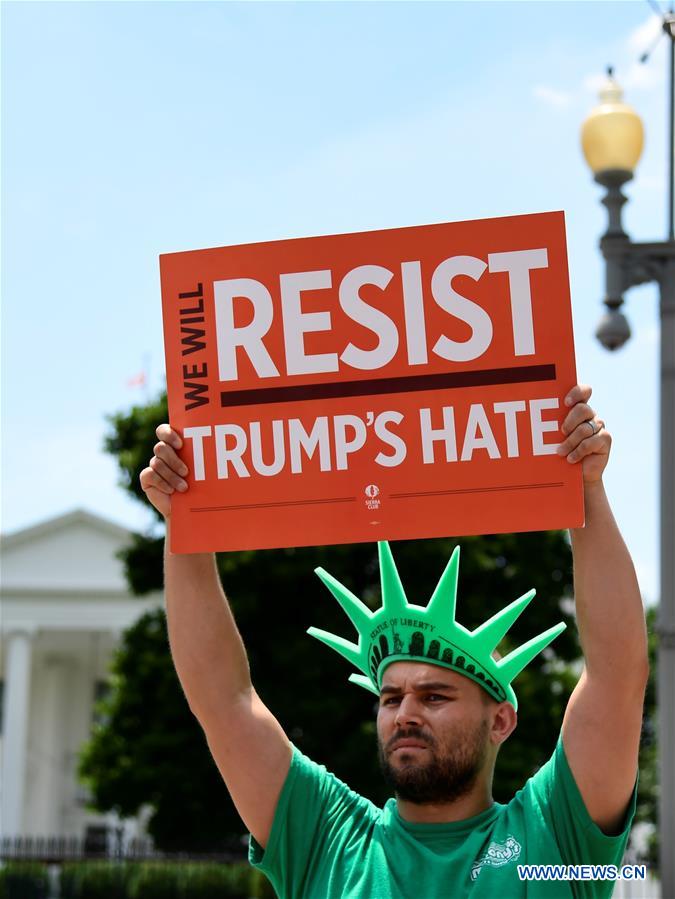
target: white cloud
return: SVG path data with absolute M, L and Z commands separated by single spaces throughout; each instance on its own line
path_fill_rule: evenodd
M 641 327 L 640 329 L 634 338 L 641 347 L 657 349 L 660 341 L 660 329 L 658 324 L 653 324 L 648 327 Z
M 607 75 L 604 73 L 592 73 L 586 76 L 583 81 L 583 86 L 584 90 L 596 96 L 604 85 L 607 79 Z
M 638 61 L 634 62 L 630 65 L 621 79 L 623 87 L 628 90 L 633 89 L 650 90 L 657 87 L 663 83 L 664 79 L 664 68 L 657 57 L 660 54 L 654 53 L 646 64 L 641 63 Z
M 644 22 L 631 31 L 625 40 L 618 58 L 614 60 L 615 75 L 621 87 L 625 90 L 652 90 L 661 86 L 664 82 L 665 63 L 667 40 L 664 35 L 661 40 L 657 40 L 662 29 L 661 20 L 656 14 L 651 14 Z M 595 96 L 606 79 L 606 74 L 597 72 L 586 76 L 583 81 L 583 89 Z M 640 58 L 646 52 L 651 52 L 647 63 L 641 63 Z
M 658 192 L 665 195 L 666 187 L 665 175 L 653 175 L 639 173 L 639 179 L 640 187 L 650 191 Z
M 630 53 L 638 56 L 650 49 L 653 45 L 662 29 L 662 21 L 660 17 L 654 13 L 645 21 L 631 32 L 627 40 L 627 46 Z
M 571 94 L 551 88 L 545 85 L 536 85 L 533 89 L 533 95 L 548 104 L 558 108 L 568 107 L 571 103 L 572 99 Z

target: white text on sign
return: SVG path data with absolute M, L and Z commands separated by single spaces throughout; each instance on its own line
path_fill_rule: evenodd
M 221 382 L 238 380 L 237 350 L 244 350 L 259 378 L 339 372 L 341 366 L 363 371 L 374 371 L 390 363 L 399 350 L 400 334 L 394 319 L 362 298 L 361 291 L 368 286 L 386 290 L 395 277 L 394 272 L 380 265 L 362 265 L 349 270 L 337 287 L 340 308 L 347 317 L 375 335 L 378 344 L 372 349 L 363 349 L 351 341 L 333 352 L 308 353 L 305 346 L 305 334 L 331 331 L 331 311 L 303 311 L 302 296 L 304 292 L 333 290 L 333 277 L 330 269 L 279 274 L 279 286 L 284 343 L 284 360 L 274 358 L 264 340 L 274 323 L 275 308 L 270 289 L 260 281 L 250 278 L 237 278 L 214 281 L 214 291 L 219 378 Z M 530 271 L 548 267 L 548 254 L 545 248 L 487 254 L 487 261 L 471 255 L 450 256 L 437 266 L 430 279 L 431 296 L 436 304 L 449 315 L 464 323 L 471 331 L 469 339 L 460 341 L 441 335 L 429 349 L 425 325 L 424 288 L 420 261 L 405 261 L 400 264 L 400 288 L 403 304 L 407 363 L 411 366 L 428 364 L 430 353 L 449 362 L 467 362 L 483 356 L 493 341 L 493 323 L 488 311 L 453 288 L 453 279 L 465 275 L 478 282 L 487 272 L 508 274 L 513 348 L 515 357 L 534 355 L 536 351 L 532 307 Z M 253 315 L 245 325 L 235 325 L 235 300 L 243 298 L 251 304 Z
M 378 414 L 368 413 L 365 418 L 350 414 L 317 417 L 308 429 L 299 418 L 272 420 L 264 435 L 260 421 L 250 421 L 246 427 L 232 423 L 184 428 L 183 436 L 192 443 L 194 480 L 202 481 L 215 469 L 218 479 L 251 477 L 252 471 L 268 478 L 289 470 L 291 474 L 301 474 L 304 466 L 317 456 L 321 472 L 348 470 L 351 456 L 363 450 L 373 452 L 372 462 L 383 467 L 396 467 L 406 459 L 409 447 L 394 427 L 403 423 L 404 416 L 399 412 L 390 410 Z M 437 462 L 470 462 L 477 451 L 484 451 L 490 459 L 517 458 L 525 451 L 537 456 L 554 454 L 559 444 L 545 441 L 545 434 L 559 430 L 557 421 L 543 418 L 543 411 L 558 409 L 558 398 L 547 398 L 493 403 L 489 411 L 480 403 L 471 404 L 466 421 L 461 429 L 457 427 L 454 406 L 445 406 L 440 410 L 441 416 L 434 422 L 430 408 L 419 409 L 419 443 L 417 448 L 425 465 Z

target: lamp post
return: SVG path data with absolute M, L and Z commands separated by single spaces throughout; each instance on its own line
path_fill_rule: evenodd
M 669 233 L 665 242 L 634 243 L 624 231 L 621 220 L 622 208 L 627 199 L 620 188 L 631 179 L 642 150 L 643 132 L 639 117 L 622 99 L 622 92 L 609 69 L 607 80 L 600 92 L 600 105 L 591 112 L 582 127 L 582 143 L 584 154 L 597 182 L 607 189 L 602 201 L 608 210 L 609 224 L 599 243 L 606 264 L 606 309 L 595 334 L 606 349 L 617 350 L 630 338 L 630 327 L 622 310 L 624 291 L 636 285 L 656 281 L 660 291 L 660 594 L 658 624 L 658 658 L 659 812 L 661 889 L 664 899 L 675 897 L 675 711 L 675 242 L 673 228 L 673 169 L 674 165 L 673 106 L 675 67 L 675 16 L 672 12 L 664 17 L 663 28 L 670 39 L 669 147 Z

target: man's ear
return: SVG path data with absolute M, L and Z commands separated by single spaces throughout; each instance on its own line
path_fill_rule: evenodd
M 490 734 L 491 741 L 494 745 L 499 746 L 511 735 L 517 724 L 517 713 L 511 703 L 507 702 L 503 702 L 496 705 L 493 713 Z

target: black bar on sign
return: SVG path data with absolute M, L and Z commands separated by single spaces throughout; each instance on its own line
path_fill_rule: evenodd
M 226 407 L 301 401 L 424 391 L 428 390 L 451 389 L 493 385 L 556 380 L 556 364 L 538 365 L 403 377 L 251 389 L 247 390 L 221 392 L 221 406 Z

